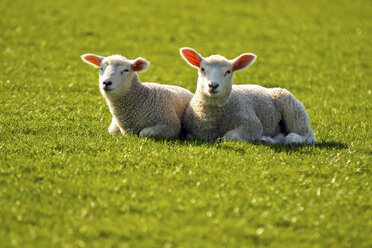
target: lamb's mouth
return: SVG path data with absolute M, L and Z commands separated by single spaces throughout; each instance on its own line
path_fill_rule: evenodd
M 109 92 L 115 90 L 113 88 L 109 88 L 103 87 L 103 89 L 105 92 Z
M 216 89 L 209 89 L 208 92 L 211 96 L 215 96 L 219 95 L 220 91 Z

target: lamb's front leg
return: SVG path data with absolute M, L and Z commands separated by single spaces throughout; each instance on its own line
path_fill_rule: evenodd
M 119 126 L 118 126 L 116 121 L 114 117 L 113 116 L 112 121 L 108 129 L 108 131 L 110 134 L 114 134 L 115 133 L 120 132 L 120 130 Z
M 180 126 L 179 128 L 168 125 L 157 125 L 153 126 L 147 127 L 140 131 L 139 136 L 142 137 L 148 136 L 149 137 L 162 137 L 167 138 L 178 137 L 180 132 Z

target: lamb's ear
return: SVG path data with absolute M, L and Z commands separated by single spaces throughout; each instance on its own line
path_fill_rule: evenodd
M 233 66 L 233 71 L 241 70 L 244 69 L 250 65 L 254 63 L 257 57 L 255 54 L 249 53 L 245 53 L 236 58 L 231 61 Z
M 82 60 L 87 63 L 94 66 L 95 67 L 100 67 L 100 65 L 102 61 L 105 57 L 99 56 L 100 55 L 90 54 L 85 54 L 81 56 Z
M 150 62 L 149 62 L 143 58 L 139 57 L 135 59 L 132 64 L 132 69 L 137 72 L 145 72 L 148 68 L 150 64 Z
M 183 59 L 189 64 L 194 67 L 199 68 L 200 68 L 200 65 L 203 58 L 200 54 L 195 51 L 194 49 L 185 47 L 180 49 L 180 53 Z

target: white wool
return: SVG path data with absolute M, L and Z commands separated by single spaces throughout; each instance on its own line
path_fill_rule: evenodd
M 169 137 L 179 137 L 181 130 L 181 120 L 187 105 L 192 97 L 192 93 L 183 88 L 175 86 L 152 83 L 141 83 L 136 72 L 143 72 L 147 70 L 149 62 L 142 58 L 138 58 L 134 60 L 129 60 L 124 57 L 119 55 L 115 55 L 108 57 L 104 57 L 92 54 L 86 54 L 82 56 L 83 61 L 100 68 L 99 87 L 102 94 L 105 97 L 111 113 L 113 115 L 112 122 L 109 128 L 109 133 L 113 133 L 120 132 L 124 134 L 129 133 L 137 134 L 141 137 L 146 136 Z
M 198 82 L 195 94 L 186 109 L 182 123 L 187 137 L 193 139 L 215 140 L 219 138 L 224 138 L 228 140 L 243 140 L 252 141 L 256 140 L 270 143 L 299 144 L 304 143 L 315 144 L 316 140 L 309 123 L 308 115 L 303 106 L 289 91 L 279 88 L 268 89 L 257 85 L 233 85 L 233 75 L 235 71 L 241 70 L 252 64 L 257 57 L 253 54 L 243 54 L 233 60 L 228 60 L 222 56 L 216 55 L 204 58 L 194 50 L 190 48 L 181 48 L 181 56 L 192 66 L 198 68 Z

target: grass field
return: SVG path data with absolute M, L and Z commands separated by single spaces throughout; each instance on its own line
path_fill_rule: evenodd
M 94 1 L 41 1 L 1 0 L 0 8 L 0 247 L 283 247 L 372 247 L 372 192 L 371 188 L 372 112 L 372 24 L 371 19 L 372 3 L 366 0 L 322 1 L 288 0 L 270 1 L 152 1 L 116 0 Z M 133 136 L 109 135 L 107 131 L 111 118 L 108 108 L 98 89 L 98 71 L 82 62 L 79 56 L 85 53 L 94 53 L 102 55 L 121 54 L 131 59 L 142 56 L 151 62 L 149 70 L 140 75 L 141 80 L 179 85 L 195 92 L 197 75 L 195 70 L 187 65 L 179 55 L 178 49 L 185 46 L 193 47 L 205 56 L 218 53 L 232 59 L 245 51 L 258 54 L 257 62 L 247 70 L 235 74 L 234 83 L 253 83 L 268 87 L 286 87 L 305 105 L 319 144 L 315 146 L 288 147 L 245 143 L 149 139 Z

